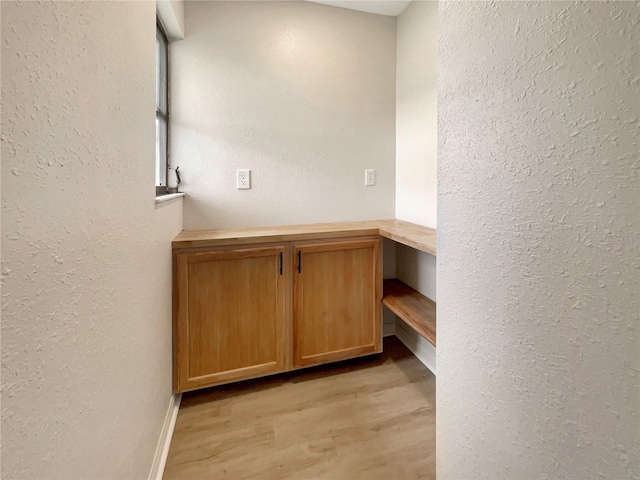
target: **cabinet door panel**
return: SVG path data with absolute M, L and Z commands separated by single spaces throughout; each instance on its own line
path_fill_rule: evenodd
M 381 351 L 381 316 L 380 308 L 381 294 L 380 241 L 376 239 L 330 242 L 294 246 L 294 257 L 301 260 L 300 271 L 294 272 L 294 360 L 296 366 L 319 364 Z
M 179 286 L 177 312 L 177 391 L 242 379 L 284 370 L 284 350 L 285 286 L 281 273 L 281 256 L 284 252 L 284 246 L 189 253 L 176 254 L 177 282 Z

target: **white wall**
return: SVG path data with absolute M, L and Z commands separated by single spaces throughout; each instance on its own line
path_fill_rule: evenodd
M 396 108 L 396 218 L 435 228 L 437 224 L 437 26 L 438 1 L 417 1 L 412 2 L 397 19 Z
M 2 478 L 54 478 L 131 479 L 147 478 L 171 395 L 171 272 L 170 241 L 182 228 L 182 201 L 156 206 L 154 200 L 155 2 L 2 2 L 2 13 L 2 126 Z
M 438 92 L 439 183 L 438 280 L 437 474 L 439 479 L 640 478 L 640 425 L 639 238 L 638 123 L 640 116 L 640 34 L 637 2 L 441 2 L 439 10 Z
M 430 299 L 436 302 L 436 257 L 407 246 L 398 244 L 396 250 L 396 268 L 397 278 L 409 285 Z
M 396 218 L 435 228 L 437 224 L 437 73 L 437 26 L 438 2 L 414 0 L 397 19 L 396 111 Z M 399 244 L 396 250 L 396 277 L 432 300 L 436 301 L 436 257 Z M 436 363 L 435 347 L 428 342 L 399 319 L 395 334 L 435 373 Z
M 192 229 L 376 219 L 394 217 L 395 93 L 395 18 L 303 2 L 185 2 L 186 39 L 171 45 L 171 163 L 180 167 L 185 193 L 185 229 Z M 252 190 L 236 190 L 235 170 L 239 168 L 252 169 Z M 376 187 L 364 187 L 364 169 L 376 168 Z

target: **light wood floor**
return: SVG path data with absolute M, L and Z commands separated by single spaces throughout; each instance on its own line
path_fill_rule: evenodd
M 165 470 L 164 479 L 363 479 L 435 479 L 435 377 L 394 337 L 386 337 L 384 343 L 384 354 L 186 394 L 184 394 Z

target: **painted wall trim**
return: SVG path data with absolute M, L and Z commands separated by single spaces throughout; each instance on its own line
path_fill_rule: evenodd
M 176 421 L 182 397 L 182 394 L 178 394 L 171 397 L 165 420 L 158 443 L 151 470 L 149 476 L 149 480 L 162 480 Z
M 402 320 L 398 319 L 395 328 L 395 336 L 436 376 L 436 347 L 434 346 L 406 325 Z

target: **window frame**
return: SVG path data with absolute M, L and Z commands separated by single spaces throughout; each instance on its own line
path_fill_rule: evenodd
M 156 196 L 163 195 L 168 193 L 169 147 L 169 72 L 169 59 L 168 50 L 169 42 L 164 28 L 158 16 L 156 16 L 156 42 L 160 45 L 159 52 L 156 46 L 156 159 L 155 163 L 156 177 Z M 158 158 L 158 149 L 160 146 L 160 158 Z M 163 138 L 158 138 L 160 134 Z

